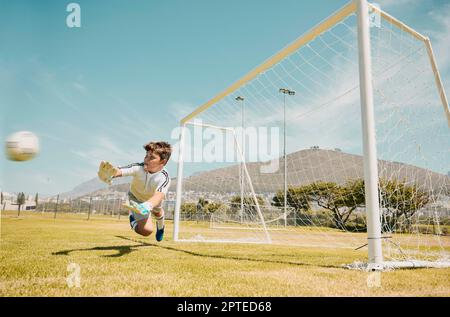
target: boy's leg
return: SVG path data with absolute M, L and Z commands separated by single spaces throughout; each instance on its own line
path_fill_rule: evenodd
M 139 220 L 137 221 L 137 225 L 135 229 L 134 228 L 135 232 L 143 236 L 149 236 L 153 231 L 153 226 L 152 221 L 150 217 L 147 217 L 149 218 Z
M 149 236 L 153 231 L 153 226 L 151 218 L 149 215 L 143 215 L 130 210 L 129 213 L 130 226 L 135 232 L 143 236 Z M 129 205 L 131 200 L 137 203 L 141 203 L 130 193 L 128 193 L 128 200 L 127 204 Z
M 152 214 L 154 215 L 156 222 L 156 226 L 157 230 L 155 236 L 157 241 L 162 241 L 164 234 L 164 226 L 165 228 L 164 221 L 164 211 L 162 207 L 156 207 L 152 210 Z
M 133 230 L 137 233 L 144 236 L 149 236 L 153 231 L 153 226 L 152 222 L 151 217 L 143 217 L 143 216 L 132 211 L 130 211 L 129 217 L 130 221 L 130 225 Z

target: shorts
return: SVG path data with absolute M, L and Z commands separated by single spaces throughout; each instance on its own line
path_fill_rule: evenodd
M 143 219 L 148 219 L 150 215 L 150 213 L 146 215 L 143 215 L 130 210 L 130 213 L 132 213 L 136 221 L 145 220 Z M 128 205 L 130 201 L 133 201 L 139 204 L 143 202 L 143 201 L 138 200 L 131 192 L 128 192 L 128 203 L 127 201 Z M 161 204 L 152 209 L 151 212 L 152 213 L 158 213 L 162 211 L 162 207 Z

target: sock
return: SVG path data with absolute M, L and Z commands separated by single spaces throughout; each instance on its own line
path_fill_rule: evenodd
M 163 215 L 159 217 L 155 217 L 157 225 L 157 228 L 160 229 L 164 227 L 164 213 Z
M 132 229 L 137 233 L 138 233 L 137 230 L 137 225 L 138 225 L 137 221 L 133 221 L 132 225 Z

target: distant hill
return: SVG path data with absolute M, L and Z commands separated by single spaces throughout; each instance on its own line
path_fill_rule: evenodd
M 297 186 L 319 181 L 335 182 L 341 184 L 350 179 L 363 178 L 363 157 L 334 150 L 314 149 L 306 149 L 287 155 L 287 162 L 288 176 L 287 180 L 288 186 Z M 450 192 L 450 176 L 445 175 L 407 164 L 380 160 L 378 164 L 378 168 L 383 178 L 394 178 L 417 184 L 424 190 L 438 190 Z M 239 191 L 239 163 L 232 166 L 205 172 L 198 172 L 184 179 L 183 185 L 184 191 L 207 192 L 226 192 L 230 193 Z M 247 163 L 247 167 L 254 186 L 257 192 L 275 192 L 282 189 L 284 165 L 284 160 L 280 159 L 277 173 L 263 174 L 260 170 L 262 166 L 267 166 L 269 162 L 259 163 Z M 119 178 L 114 181 L 115 185 L 110 187 L 95 178 L 76 186 L 72 191 L 60 194 L 60 198 L 75 198 L 89 194 L 96 195 L 104 195 L 114 192 L 128 192 L 130 178 Z M 171 182 L 170 191 L 175 191 L 177 181 L 174 177 Z
M 60 199 L 73 199 L 93 193 L 99 191 L 103 191 L 107 192 L 114 188 L 108 189 L 108 186 L 97 178 L 92 178 L 94 179 L 89 180 L 78 185 L 70 191 L 60 194 Z M 129 178 L 118 178 L 114 180 L 115 185 L 110 187 L 124 186 L 127 188 L 123 190 L 124 191 L 128 190 L 129 182 Z M 121 190 L 116 189 L 116 191 L 121 191 Z
M 287 165 L 288 175 L 287 180 L 288 186 L 297 186 L 319 181 L 335 182 L 342 185 L 348 179 L 363 178 L 363 157 L 334 150 L 312 149 L 306 149 L 287 155 Z M 417 184 L 424 190 L 443 190 L 450 191 L 450 177 L 429 170 L 406 164 L 379 160 L 378 167 L 381 177 L 402 180 Z M 216 191 L 223 192 L 239 192 L 239 165 L 237 165 L 196 174 L 184 179 L 183 184 L 184 191 L 212 192 Z M 269 174 L 261 173 L 260 169 L 263 165 L 267 166 L 269 162 L 261 163 L 247 163 L 247 167 L 256 192 L 275 192 L 283 188 L 284 179 L 283 175 L 284 167 L 284 160 L 280 159 L 278 172 Z M 176 179 L 171 184 L 171 190 L 176 191 Z

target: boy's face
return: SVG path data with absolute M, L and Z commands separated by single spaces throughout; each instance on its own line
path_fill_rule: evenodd
M 165 165 L 165 161 L 161 159 L 159 155 L 150 151 L 147 151 L 147 153 L 144 159 L 144 170 L 147 172 L 154 173 L 160 171 L 164 166 Z

